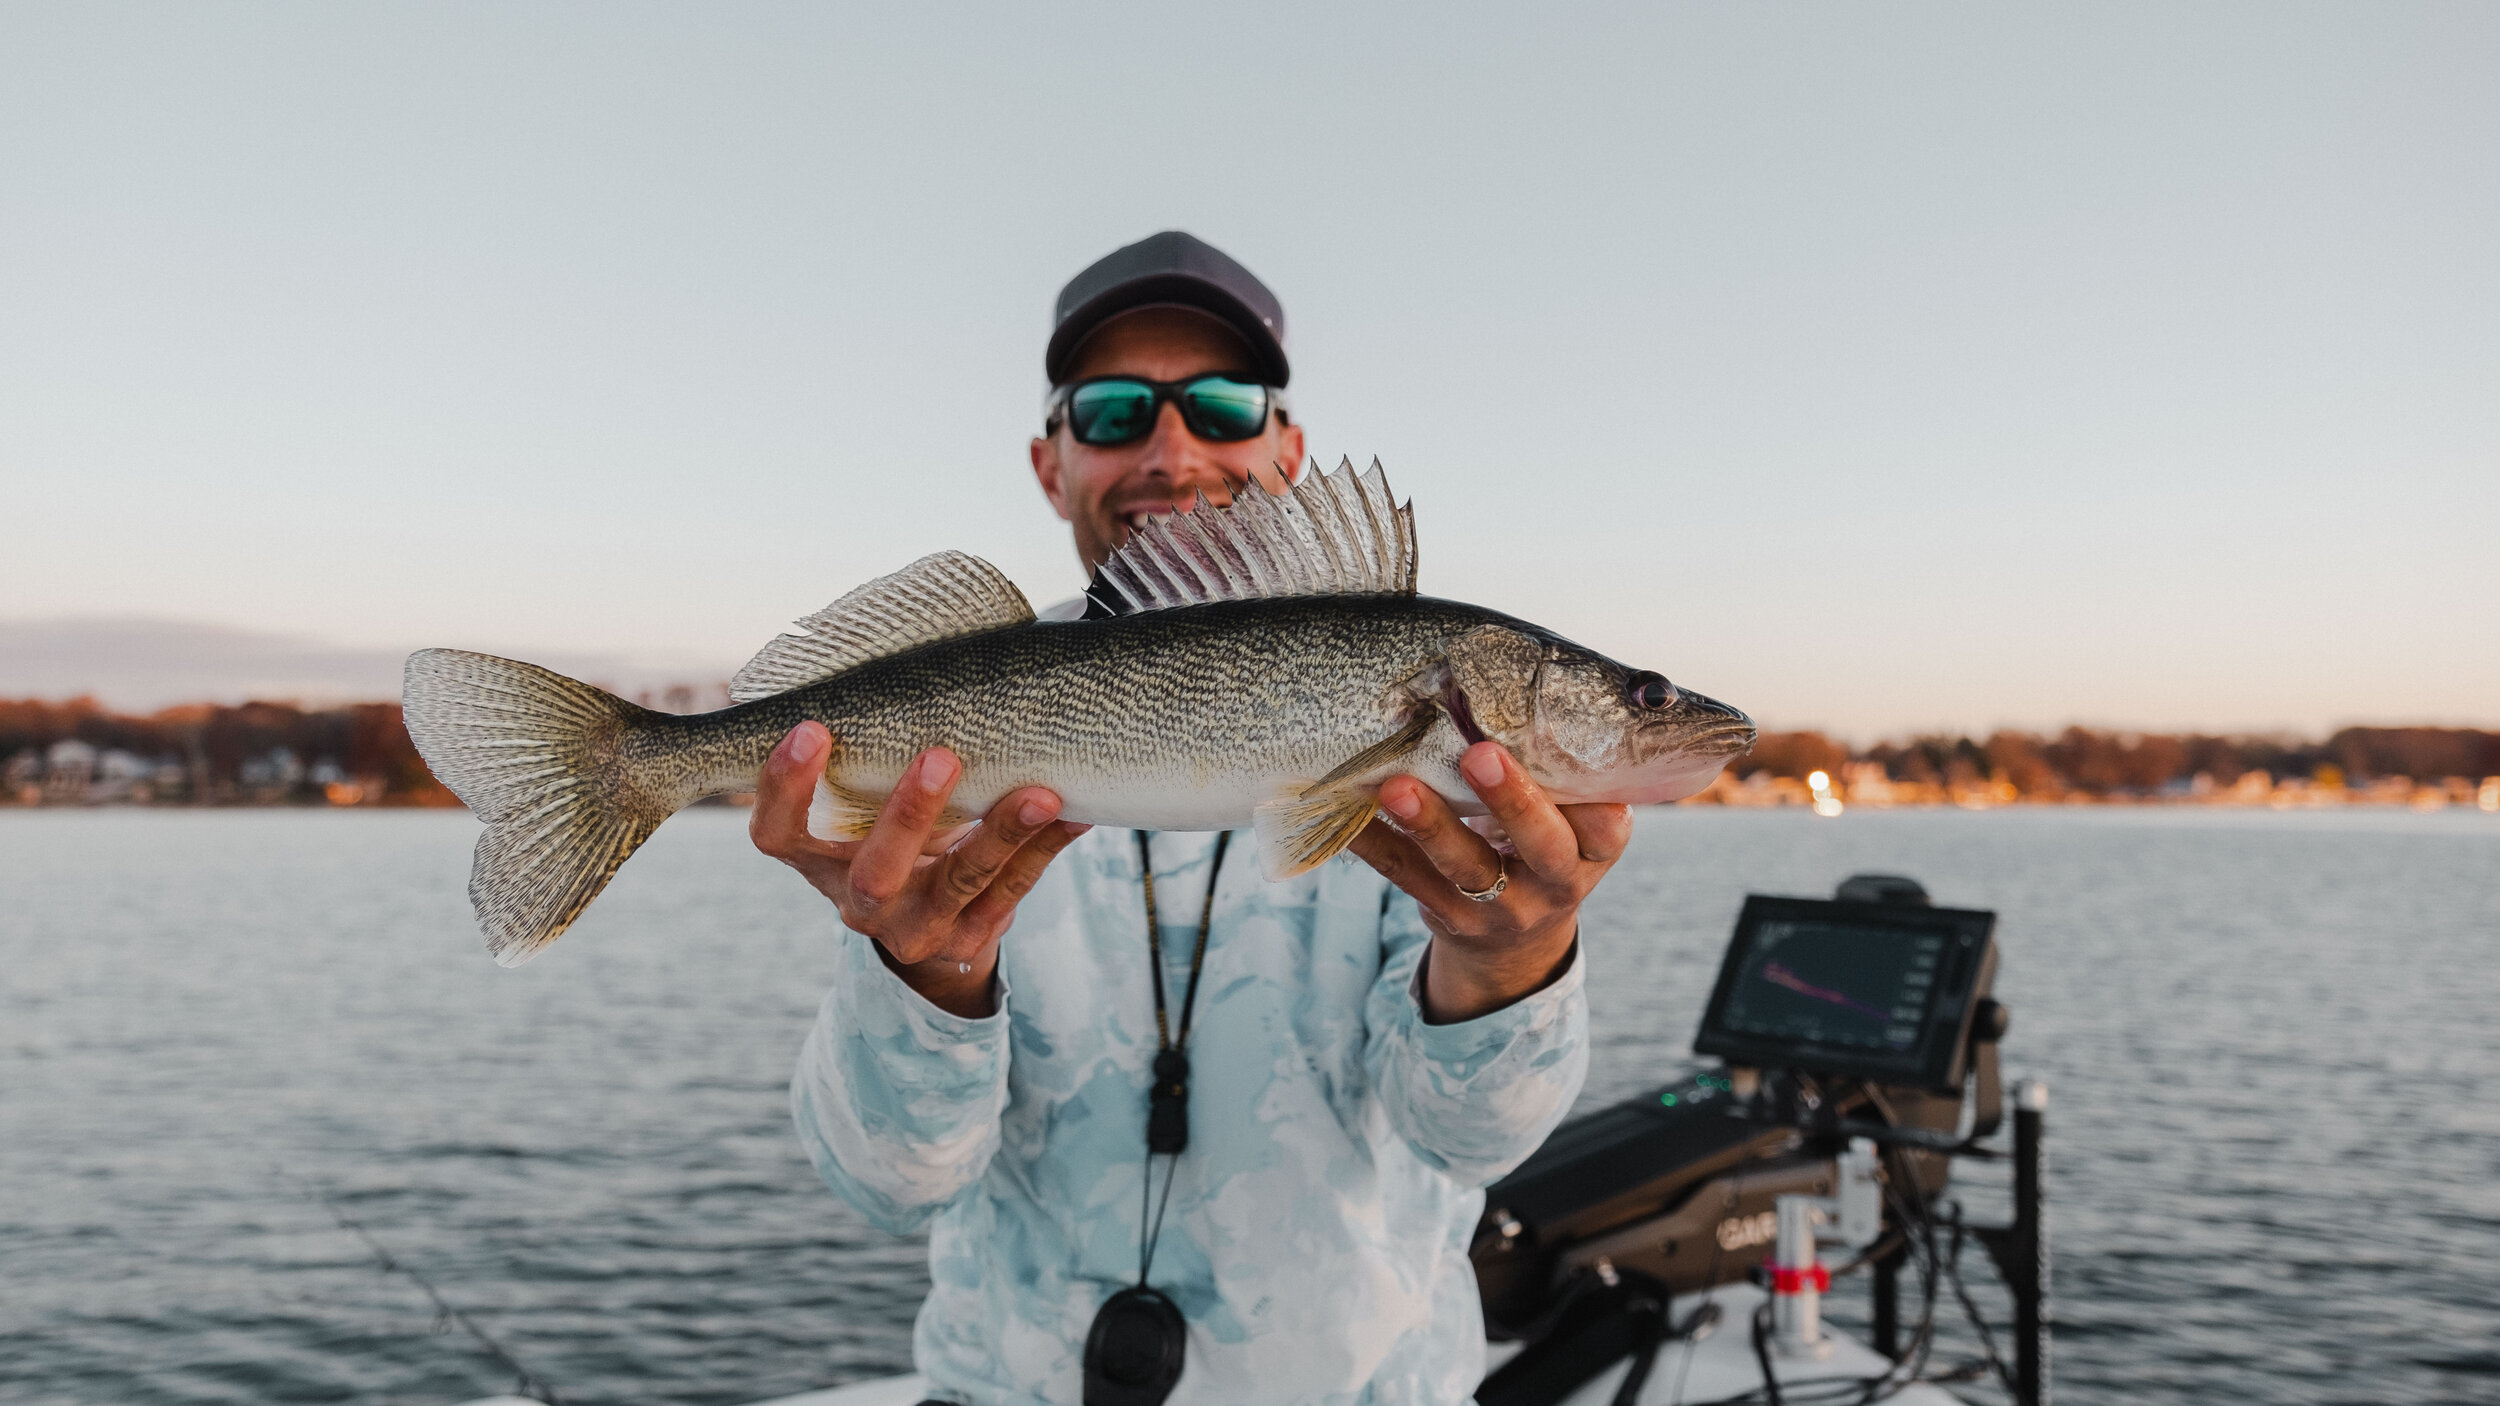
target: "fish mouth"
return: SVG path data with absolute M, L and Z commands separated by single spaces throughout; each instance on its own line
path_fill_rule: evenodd
M 1667 711 L 1667 719 L 1682 730 L 1676 750 L 1702 756 L 1733 756 L 1749 749 L 1758 737 L 1755 723 L 1740 710 L 1704 695 L 1679 688 L 1677 703 Z
M 1756 739 L 1756 726 L 1743 712 L 1707 696 L 1680 690 L 1676 703 L 1647 715 L 1637 747 L 1649 753 L 1647 760 L 1620 770 L 1547 787 L 1557 801 L 1604 802 L 1636 805 L 1663 804 L 1683 799 L 1708 788 L 1733 758 L 1749 749 Z

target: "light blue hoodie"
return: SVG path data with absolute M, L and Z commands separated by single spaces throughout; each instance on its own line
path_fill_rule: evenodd
M 1349 856 L 1286 883 L 1265 883 L 1245 843 L 1223 865 L 1191 1040 L 1190 1134 L 1150 1276 L 1188 1318 L 1187 1365 L 1171 1402 L 1463 1403 L 1482 1376 L 1485 1344 L 1467 1244 L 1488 1184 L 1531 1153 L 1573 1102 L 1587 1067 L 1581 959 L 1543 990 L 1479 1019 L 1437 1026 L 1423 1020 L 1416 989 L 1429 937 L 1414 903 Z M 1074 842 L 1026 899 L 1001 947 L 999 1013 L 971 1021 L 935 1009 L 884 968 L 867 938 L 845 931 L 843 966 L 800 1056 L 791 1096 L 801 1140 L 826 1182 L 879 1225 L 901 1234 L 929 1224 L 933 1289 L 918 1318 L 914 1354 L 934 1396 L 976 1405 L 1079 1402 L 1082 1344 L 1099 1304 L 1137 1278 L 1146 1091 L 1157 1040 L 1135 839 L 1129 831 L 1098 829 Z M 1215 837 L 1168 833 L 1153 840 L 1169 1000 L 1177 1020 Z M 1171 1159 L 1155 1159 L 1158 1193 Z

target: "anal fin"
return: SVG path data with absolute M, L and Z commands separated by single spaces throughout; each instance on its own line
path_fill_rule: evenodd
M 889 796 L 862 791 L 845 783 L 838 772 L 842 751 L 837 743 L 816 783 L 809 808 L 807 831 L 816 838 L 831 841 L 855 841 L 867 838 Z M 950 804 L 943 810 L 932 828 L 932 835 L 940 835 L 977 819 Z
M 862 793 L 841 783 L 829 772 L 818 779 L 810 805 L 807 826 L 808 832 L 816 838 L 835 841 L 853 841 L 864 839 L 871 829 L 883 803 L 883 798 Z

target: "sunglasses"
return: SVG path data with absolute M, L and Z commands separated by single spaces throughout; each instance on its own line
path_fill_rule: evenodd
M 1240 442 L 1264 433 L 1271 408 L 1281 411 L 1281 398 L 1268 387 L 1216 372 L 1173 382 L 1162 382 L 1126 376 L 1092 378 L 1054 389 L 1046 407 L 1046 433 L 1054 432 L 1064 418 L 1077 442 L 1098 448 L 1131 443 L 1150 434 L 1163 403 L 1176 404 L 1186 427 L 1199 438 L 1215 442 Z

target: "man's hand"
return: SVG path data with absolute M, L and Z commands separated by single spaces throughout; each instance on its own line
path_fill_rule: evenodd
M 930 1002 L 961 1017 L 978 1018 L 994 1013 L 993 979 L 999 938 L 1049 862 L 1089 826 L 1052 823 L 1060 812 L 1060 799 L 1044 788 L 1025 787 L 1004 796 L 967 836 L 932 833 L 962 772 L 959 759 L 943 747 L 923 752 L 910 763 L 865 840 L 829 843 L 807 833 L 806 814 L 832 740 L 823 725 L 809 721 L 792 730 L 769 757 L 760 775 L 749 833 L 759 851 L 787 863 L 835 903 L 846 926 L 875 940 L 885 963 Z
M 1576 940 L 1579 904 L 1620 857 L 1630 838 L 1629 809 L 1616 804 L 1553 805 L 1500 743 L 1475 744 L 1462 758 L 1461 772 L 1515 849 L 1506 856 L 1464 822 L 1436 792 L 1410 776 L 1394 776 L 1381 786 L 1378 804 L 1396 821 L 1396 828 L 1376 820 L 1355 839 L 1352 851 L 1417 900 L 1434 940 L 1427 958 L 1424 1011 L 1435 1024 L 1461 1021 L 1501 1008 L 1542 987 L 1560 971 Z M 1509 880 L 1500 897 L 1478 903 L 1460 892 L 1489 890 L 1504 873 Z

